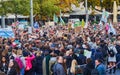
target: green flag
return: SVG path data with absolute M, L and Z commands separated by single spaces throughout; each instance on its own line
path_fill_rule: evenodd
M 61 13 L 61 9 L 60 12 L 60 23 L 64 25 L 65 25 L 65 23 L 61 16 L 62 14 Z
M 80 26 L 80 21 L 77 21 L 74 23 L 74 27 L 76 27 Z
M 58 18 L 54 13 L 53 20 L 55 23 L 58 23 Z

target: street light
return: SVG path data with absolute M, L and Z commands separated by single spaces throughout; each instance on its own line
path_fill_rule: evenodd
M 86 22 L 85 26 L 88 26 L 88 11 L 87 0 L 85 1 L 86 13 Z
M 30 0 L 30 24 L 32 28 L 33 26 L 33 0 Z
M 1 22 L 2 28 L 5 28 L 5 18 L 4 14 L 4 10 L 3 8 L 1 18 Z M 1 4 L 2 3 L 1 7 L 5 8 L 3 6 L 3 0 L 0 0 Z M 7 0 L 5 0 L 5 1 L 6 1 Z

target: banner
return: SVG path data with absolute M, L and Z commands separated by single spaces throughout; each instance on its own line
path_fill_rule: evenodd
M 55 23 L 58 23 L 58 18 L 54 13 L 53 20 Z
M 80 26 L 75 28 L 75 33 L 80 33 L 82 29 L 82 27 Z
M 104 10 L 102 14 L 101 22 L 102 21 L 104 22 L 107 23 L 107 20 L 109 16 L 109 13 L 108 12 Z
M 61 9 L 60 11 L 60 23 L 63 25 L 65 25 L 65 23 L 61 16 L 62 16 Z
M 35 22 L 33 27 L 36 29 L 40 28 L 39 27 L 39 26 L 38 22 Z
M 13 30 L 9 28 L 3 28 L 5 29 L 0 29 L 0 37 L 7 38 L 14 38 L 15 36 Z

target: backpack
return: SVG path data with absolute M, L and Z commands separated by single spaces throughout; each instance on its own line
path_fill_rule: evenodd
M 51 75 L 57 75 L 57 71 L 56 68 L 57 64 L 55 63 L 52 68 L 53 70 L 53 74 Z
M 50 70 L 52 75 L 54 75 L 54 68 L 56 63 L 55 62 L 51 65 Z
M 20 58 L 21 57 L 16 57 L 15 60 L 18 64 L 19 68 L 22 69 L 23 67 L 23 63 Z
M 114 53 L 113 49 L 110 49 L 109 53 L 110 55 L 110 57 L 114 57 L 115 53 Z

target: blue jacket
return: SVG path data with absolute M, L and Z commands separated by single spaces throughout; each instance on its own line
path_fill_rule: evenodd
M 99 73 L 99 75 L 106 75 L 106 69 L 104 64 L 99 64 L 101 65 L 98 65 L 97 69 Z
M 62 64 L 58 63 L 54 65 L 53 68 L 54 75 L 66 75 L 63 67 Z

